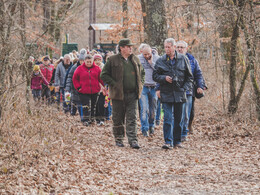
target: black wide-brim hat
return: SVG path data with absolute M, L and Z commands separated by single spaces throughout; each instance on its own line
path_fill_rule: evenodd
M 118 45 L 122 47 L 125 46 L 131 46 L 136 45 L 132 43 L 130 39 L 126 38 L 120 40 Z

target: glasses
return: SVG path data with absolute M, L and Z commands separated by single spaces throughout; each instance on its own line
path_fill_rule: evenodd
M 177 46 L 178 49 L 183 49 L 187 47 Z

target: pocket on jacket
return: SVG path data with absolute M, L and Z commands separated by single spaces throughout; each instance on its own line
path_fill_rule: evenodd
M 186 102 L 187 100 L 186 95 L 186 91 L 179 91 L 175 90 L 174 92 L 174 96 L 175 102 L 180 103 Z
M 122 74 L 122 67 L 119 65 L 113 65 L 112 68 L 112 77 L 116 80 L 118 80 L 120 78 L 120 74 Z

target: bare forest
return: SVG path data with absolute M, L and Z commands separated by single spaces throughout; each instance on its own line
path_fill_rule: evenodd
M 122 194 L 260 194 L 260 79 L 260 2 L 255 0 L 54 0 L 0 0 L 0 194 Z M 36 60 L 47 54 L 51 57 L 59 58 L 62 54 L 62 45 L 68 33 L 70 43 L 77 43 L 79 48 L 93 48 L 93 32 L 87 29 L 93 23 L 108 23 L 115 24 L 114 28 L 95 32 L 96 42 L 117 43 L 122 37 L 129 37 L 135 44 L 133 53 L 138 54 L 138 47 L 142 42 L 158 48 L 159 54 L 164 54 L 164 39 L 171 37 L 177 40 L 185 40 L 189 46 L 188 52 L 195 56 L 199 63 L 208 88 L 204 97 L 195 101 L 194 132 L 184 144 L 184 148 L 166 151 L 161 148 L 163 141 L 162 120 L 153 137 L 145 138 L 141 135 L 139 118 L 138 120 L 138 138 L 141 148 L 133 151 L 130 147 L 119 148 L 115 146 L 112 130 L 112 121 L 107 121 L 103 127 L 94 126 L 84 127 L 77 116 L 71 116 L 51 105 L 35 103 L 32 97 L 30 82 L 33 64 L 29 59 L 32 55 Z

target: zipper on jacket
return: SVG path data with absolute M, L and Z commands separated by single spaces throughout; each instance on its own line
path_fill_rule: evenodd
M 92 91 L 91 80 L 91 73 L 90 75 L 91 71 L 89 70 L 88 69 L 89 74 L 90 86 L 90 90 L 92 95 Z

